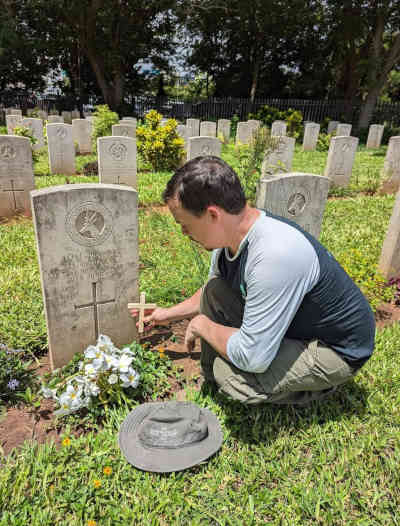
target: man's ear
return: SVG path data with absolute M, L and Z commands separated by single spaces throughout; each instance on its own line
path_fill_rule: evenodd
M 207 209 L 208 213 L 210 214 L 210 218 L 214 221 L 219 219 L 221 217 L 221 213 L 220 208 L 214 205 L 210 205 Z

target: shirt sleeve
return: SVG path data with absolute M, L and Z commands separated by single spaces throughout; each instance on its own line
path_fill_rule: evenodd
M 243 320 L 240 329 L 229 338 L 227 344 L 227 355 L 234 365 L 243 371 L 258 373 L 265 372 L 276 355 L 282 340 L 306 293 L 314 286 L 319 276 L 319 264 L 317 255 L 312 246 L 305 237 L 301 236 L 303 240 L 296 240 L 295 247 L 288 248 L 287 243 L 280 241 L 279 245 L 267 253 L 261 247 L 254 257 L 249 257 L 246 266 L 245 275 L 247 290 Z
M 220 276 L 220 273 L 218 267 L 218 258 L 221 251 L 221 249 L 216 249 L 212 251 L 212 253 L 209 272 L 208 276 L 208 280 L 212 279 L 212 278 Z

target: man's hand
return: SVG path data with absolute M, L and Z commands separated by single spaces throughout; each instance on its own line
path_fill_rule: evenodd
M 168 309 L 158 307 L 155 309 L 145 309 L 145 315 L 143 319 L 144 325 L 144 331 L 148 331 L 156 325 L 163 325 L 169 323 Z M 139 309 L 130 309 L 131 316 L 135 318 L 139 313 Z M 138 327 L 139 323 L 137 321 L 136 326 Z
M 185 346 L 189 355 L 194 350 L 196 339 L 201 336 L 200 331 L 202 330 L 204 323 L 204 319 L 208 319 L 203 315 L 201 314 L 194 317 L 190 322 L 186 330 L 185 339 Z

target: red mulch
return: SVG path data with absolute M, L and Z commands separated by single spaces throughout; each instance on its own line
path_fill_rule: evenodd
M 40 408 L 34 413 L 24 407 L 10 407 L 0 419 L 0 445 L 3 450 L 4 455 L 8 455 L 13 449 L 19 446 L 26 440 L 34 440 L 38 443 L 54 441 L 56 446 L 60 446 L 62 429 L 54 429 L 53 413 L 56 404 L 51 400 L 43 400 Z M 184 338 L 188 321 L 174 323 L 167 327 L 158 327 L 141 339 L 141 343 L 148 342 L 153 349 L 163 347 L 166 353 L 176 366 L 180 368 L 187 383 L 198 390 L 201 384 L 199 359 L 200 355 L 200 348 L 198 342 L 192 356 L 188 356 L 184 348 Z M 400 321 L 400 307 L 392 304 L 383 304 L 376 314 L 377 326 L 381 328 Z M 171 390 L 178 400 L 185 400 L 185 391 L 182 387 L 182 383 L 171 377 L 170 381 L 172 386 Z M 40 360 L 41 364 L 36 371 L 39 376 L 50 371 L 47 355 Z M 80 435 L 83 431 L 76 431 L 76 436 Z

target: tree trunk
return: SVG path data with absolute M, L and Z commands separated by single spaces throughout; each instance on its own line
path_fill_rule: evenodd
M 258 86 L 258 81 L 261 62 L 261 60 L 257 53 L 253 68 L 252 83 L 250 93 L 250 99 L 252 104 L 253 104 L 255 99 L 256 93 Z
M 363 104 L 362 105 L 357 127 L 358 130 L 368 127 L 371 121 L 376 104 L 381 91 L 381 86 L 376 86 L 373 90 L 369 91 L 369 92 Z

